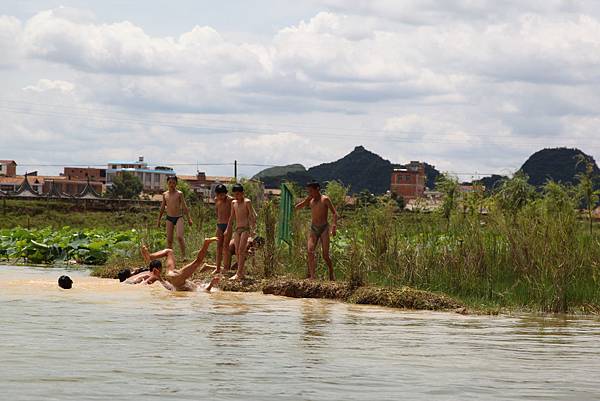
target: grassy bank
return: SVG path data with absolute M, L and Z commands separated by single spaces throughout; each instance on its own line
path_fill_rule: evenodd
M 343 282 L 341 288 L 353 288 L 352 296 L 347 294 L 335 298 L 353 302 L 385 303 L 392 305 L 401 298 L 398 292 L 407 287 L 430 293 L 444 293 L 473 309 L 560 312 L 583 311 L 597 313 L 600 308 L 600 228 L 590 224 L 578 211 L 583 201 L 577 188 L 550 183 L 541 190 L 533 190 L 522 177 L 516 176 L 492 196 L 476 193 L 459 196 L 449 190 L 456 182 L 445 183 L 448 195 L 439 213 L 398 212 L 397 203 L 387 197 L 363 203 L 354 210 L 342 210 L 337 235 L 332 241 L 331 251 L 337 279 Z M 248 272 L 258 285 L 247 288 L 264 290 L 265 285 L 283 277 L 292 281 L 306 276 L 306 238 L 308 233 L 309 213 L 305 211 L 295 215 L 292 222 L 292 239 L 290 246 L 274 242 L 278 215 L 278 204 L 268 202 L 258 208 L 259 233 L 266 238 L 266 244 L 249 263 Z M 198 249 L 204 237 L 214 234 L 214 210 L 201 205 L 195 205 L 192 210 L 195 225 L 185 231 L 189 250 Z M 136 216 L 127 228 L 136 228 L 153 249 L 164 247 L 164 234 L 153 226 L 157 211 L 148 211 L 142 216 Z M 127 257 L 115 254 L 93 274 L 112 278 L 120 268 L 142 265 L 134 244 Z M 320 259 L 318 273 L 321 279 L 326 278 L 324 265 Z M 97 218 L 100 225 L 111 226 L 112 218 Z M 368 292 L 359 297 L 361 288 L 369 288 Z M 213 246 L 209 259 L 215 259 Z

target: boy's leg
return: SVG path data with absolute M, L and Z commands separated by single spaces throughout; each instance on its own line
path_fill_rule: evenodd
M 245 276 L 245 264 L 247 253 L 247 245 L 249 234 L 249 232 L 245 231 L 239 234 L 239 242 L 236 247 L 237 253 L 236 251 L 236 256 L 238 263 L 238 267 L 236 275 L 238 279 L 243 279 Z
M 238 264 L 238 268 L 236 274 L 229 279 L 236 279 L 238 278 L 239 266 L 240 256 L 239 252 L 240 248 L 240 244 L 241 234 L 237 231 L 233 233 L 233 241 L 235 245 L 236 263 Z
M 184 226 L 183 217 L 179 218 L 175 227 L 176 234 L 177 238 L 183 258 L 185 259 L 186 257 L 186 251 L 184 235 Z
M 231 258 L 232 256 L 230 248 L 230 244 L 232 240 L 232 236 L 231 231 L 224 239 L 223 244 L 224 242 L 223 251 L 223 262 L 224 270 L 228 271 L 229 270 L 231 269 Z
M 308 273 L 307 278 L 314 280 L 316 277 L 315 273 L 316 269 L 315 248 L 318 240 L 316 236 L 311 232 L 308 239 L 307 246 L 307 257 Z
M 214 271 L 213 270 L 213 274 L 217 274 L 221 272 L 221 265 L 223 258 L 225 240 L 224 235 L 220 228 L 217 227 L 216 232 L 217 242 L 216 263 L 216 267 Z
M 220 281 L 220 277 L 218 276 L 214 276 L 216 277 L 213 277 L 208 285 L 205 289 L 205 291 L 210 292 L 213 287 Z
M 329 230 L 326 230 L 321 237 L 321 242 L 322 248 L 323 258 L 328 268 L 329 280 L 334 281 L 335 279 L 332 261 L 330 257 L 330 237 Z
M 168 250 L 173 248 L 173 242 L 174 226 L 172 222 L 168 220 L 166 222 L 167 246 Z
M 203 248 L 199 250 L 197 255 L 195 259 L 190 263 L 186 265 L 178 271 L 179 276 L 183 278 L 183 279 L 187 279 L 191 277 L 195 273 L 199 266 L 203 265 L 203 261 L 206 255 L 207 250 L 209 245 L 214 239 L 210 240 L 205 240 Z

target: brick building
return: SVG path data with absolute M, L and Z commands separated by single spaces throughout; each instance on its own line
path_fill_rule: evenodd
M 416 161 L 411 161 L 408 165 L 403 168 L 394 169 L 391 175 L 390 189 L 392 193 L 402 196 L 407 201 L 423 197 L 426 188 L 425 184 L 427 179 L 423 163 Z
M 65 167 L 63 175 L 69 180 L 78 180 L 87 181 L 89 177 L 90 181 L 106 183 L 106 169 L 97 168 Z
M 11 177 L 15 177 L 16 175 L 16 169 L 17 163 L 13 160 L 0 160 L 0 176 Z

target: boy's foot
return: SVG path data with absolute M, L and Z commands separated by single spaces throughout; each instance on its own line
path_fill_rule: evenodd
M 147 265 L 148 264 L 151 262 L 150 253 L 146 245 L 144 244 L 142 244 L 141 249 L 141 253 L 143 258 Z
M 228 279 L 231 281 L 239 281 L 243 280 L 244 277 L 243 276 L 238 274 L 237 272 L 236 274 Z

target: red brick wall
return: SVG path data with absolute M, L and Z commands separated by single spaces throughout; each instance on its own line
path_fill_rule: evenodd
M 68 167 L 64 167 L 64 174 L 68 179 L 79 180 L 85 180 L 89 177 L 90 181 L 95 181 L 106 182 L 106 170 L 97 168 L 86 168 Z

